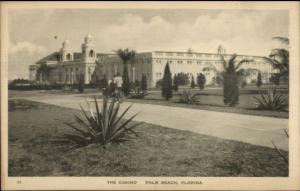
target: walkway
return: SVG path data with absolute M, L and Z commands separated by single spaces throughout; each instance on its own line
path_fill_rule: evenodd
M 221 112 L 202 110 L 189 109 L 189 108 L 163 106 L 138 103 L 134 103 L 132 109 L 130 109 L 127 116 L 131 116 L 139 111 L 141 113 L 134 119 L 137 121 L 141 121 L 171 128 L 190 131 L 202 134 L 209 135 L 221 138 L 235 140 L 257 145 L 269 147 L 273 147 L 271 140 L 281 149 L 288 150 L 288 139 L 285 134 L 283 128 L 288 129 L 288 119 L 284 119 L 249 115 L 245 115 Z M 51 95 L 25 97 L 25 99 L 76 109 L 79 109 L 79 105 L 85 105 L 85 98 L 72 95 Z M 124 108 L 132 103 L 126 102 L 122 103 L 123 108 Z

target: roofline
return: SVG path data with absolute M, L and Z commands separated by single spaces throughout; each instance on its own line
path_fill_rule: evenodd
M 154 50 L 156 51 L 151 51 L 154 52 L 169 53 L 183 53 L 198 54 L 204 54 L 215 55 L 219 53 L 213 53 L 197 52 L 190 52 L 184 51 L 186 52 L 180 51 L 166 51 Z M 264 58 L 264 56 L 247 55 L 246 55 L 233 53 L 231 54 L 222 54 L 220 55 L 231 56 L 235 54 L 238 56 L 246 56 L 259 57 Z

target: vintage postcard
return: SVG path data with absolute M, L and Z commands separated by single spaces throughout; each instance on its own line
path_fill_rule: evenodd
M 299 81 L 299 2 L 104 2 L 1 2 L 1 186 L 3 190 L 300 190 L 299 179 Z

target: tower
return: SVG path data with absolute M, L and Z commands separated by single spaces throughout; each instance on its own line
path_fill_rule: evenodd
M 218 50 L 218 54 L 223 54 L 221 55 L 226 54 L 226 52 L 225 48 L 221 45 L 219 45 Z
M 94 42 L 92 35 L 88 34 L 84 39 L 84 43 L 82 45 L 82 61 L 86 63 L 95 63 L 96 59 L 95 45 Z
M 73 59 L 73 55 L 70 42 L 71 41 L 67 40 L 62 43 L 62 48 L 60 50 L 60 61 L 64 62 L 65 61 L 72 61 Z

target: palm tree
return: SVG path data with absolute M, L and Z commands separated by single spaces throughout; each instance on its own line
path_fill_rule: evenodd
M 289 74 L 289 50 L 284 48 L 275 48 L 277 49 L 272 49 L 271 54 L 270 52 L 269 57 L 264 57 L 264 58 L 267 62 L 271 63 L 274 69 L 278 69 L 279 71 L 278 77 L 281 78 L 287 78 L 288 80 Z M 289 39 L 285 37 L 273 37 L 272 39 L 280 41 L 283 44 L 287 46 L 289 46 Z
M 122 61 L 124 66 L 127 65 L 130 60 L 133 60 L 134 56 L 135 58 L 136 52 L 133 50 L 129 50 L 128 48 L 126 49 L 118 49 L 116 52 L 116 53 Z
M 223 55 L 221 55 L 222 63 L 224 70 L 222 74 L 223 74 L 223 92 L 224 104 L 231 106 L 235 106 L 238 102 L 239 98 L 239 79 L 244 73 L 244 69 L 241 69 L 242 64 L 247 62 L 251 62 L 253 60 L 245 59 L 241 60 L 236 64 L 237 60 L 236 62 L 237 55 L 233 54 L 229 60 L 228 61 L 228 62 L 225 60 Z
M 136 52 L 133 50 L 129 50 L 128 48 L 126 49 L 118 49 L 116 52 L 116 53 L 122 61 L 124 66 L 122 79 L 123 79 L 122 89 L 125 96 L 127 96 L 129 94 L 130 90 L 130 82 L 129 77 L 128 70 L 127 66 L 128 62 L 133 60 L 135 56 Z

